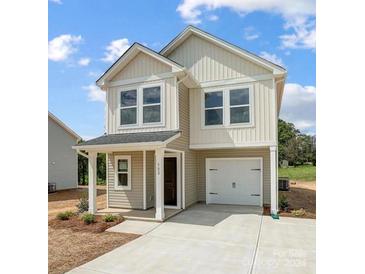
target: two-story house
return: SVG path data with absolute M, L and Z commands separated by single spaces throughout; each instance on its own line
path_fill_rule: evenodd
M 106 92 L 106 134 L 73 147 L 82 153 L 86 152 L 89 159 L 89 207 L 91 212 L 95 212 L 96 153 L 107 153 L 107 204 L 109 208 L 155 209 L 155 220 L 165 220 L 165 208 L 183 209 L 199 201 L 207 203 L 263 206 L 270 205 L 272 214 L 277 212 L 277 169 L 278 117 L 287 72 L 284 68 L 218 38 L 195 27 L 189 26 L 178 35 L 158 53 L 138 43 L 132 45 L 95 83 Z

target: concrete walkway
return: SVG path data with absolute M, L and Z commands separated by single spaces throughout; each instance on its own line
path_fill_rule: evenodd
M 256 207 L 213 205 L 205 205 L 197 204 L 158 226 L 141 237 L 69 272 L 78 274 L 86 273 L 201 273 L 315 273 L 315 220 L 288 218 L 274 220 L 270 217 L 261 215 L 261 209 Z

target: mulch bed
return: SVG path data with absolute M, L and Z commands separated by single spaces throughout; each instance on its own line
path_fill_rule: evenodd
M 66 229 L 68 228 L 75 232 L 85 232 L 100 233 L 113 226 L 122 222 L 124 218 L 120 217 L 115 221 L 113 222 L 107 222 L 103 221 L 102 216 L 98 215 L 96 216 L 95 217 L 95 223 L 89 224 L 85 224 L 80 218 L 80 216 L 73 216 L 68 220 L 63 220 L 55 219 L 49 220 L 49 227 L 53 228 L 54 229 Z
M 135 239 L 141 236 L 136 234 L 107 232 L 105 230 L 123 221 L 122 216 L 113 222 L 105 222 L 99 214 L 95 216 L 96 223 L 86 224 L 76 215 L 67 220 L 50 219 L 48 223 L 48 272 L 52 274 L 57 274 L 64 273 L 74 268 L 92 260 L 110 251 Z
M 316 186 L 315 182 L 291 182 L 290 191 L 280 191 L 279 193 L 284 195 L 287 197 L 289 205 L 288 212 L 282 211 L 279 214 L 280 216 L 285 217 L 303 218 L 312 219 L 316 219 Z M 294 216 L 291 211 L 294 210 L 298 210 L 302 208 L 305 210 L 305 214 L 300 216 Z M 270 207 L 264 207 L 264 215 L 270 216 Z

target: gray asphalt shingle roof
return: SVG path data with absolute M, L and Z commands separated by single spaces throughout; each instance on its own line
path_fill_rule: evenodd
M 120 144 L 134 143 L 155 142 L 163 142 L 176 135 L 181 131 L 160 131 L 158 132 L 149 132 L 133 133 L 113 134 L 105 135 L 83 142 L 74 146 L 84 146 L 97 145 Z

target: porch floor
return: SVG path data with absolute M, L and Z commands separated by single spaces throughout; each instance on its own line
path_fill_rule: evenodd
M 124 217 L 122 218 L 133 220 L 158 221 L 155 218 L 155 212 L 156 212 L 155 208 L 151 208 L 146 210 L 133 209 L 115 208 L 105 208 L 103 209 L 99 209 L 96 214 L 104 215 L 105 214 L 119 214 Z M 181 212 L 184 209 L 175 209 L 165 208 L 165 216 L 164 221 L 173 216 Z

